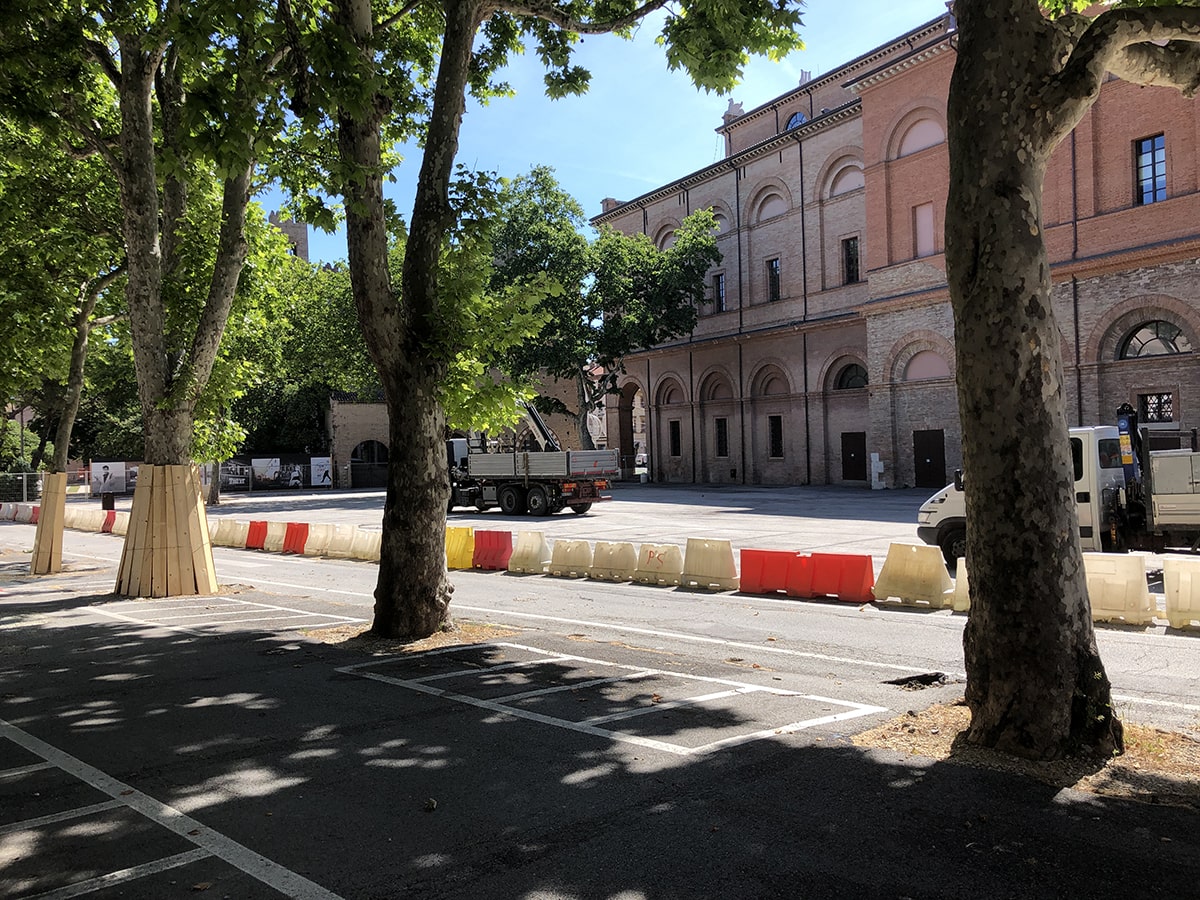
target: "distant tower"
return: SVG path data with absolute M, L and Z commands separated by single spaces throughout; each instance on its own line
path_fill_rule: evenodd
M 270 223 L 275 226 L 286 235 L 291 245 L 292 254 L 305 261 L 309 261 L 308 250 L 308 235 L 307 222 L 297 222 L 291 219 L 281 219 L 278 212 L 272 212 L 269 216 Z

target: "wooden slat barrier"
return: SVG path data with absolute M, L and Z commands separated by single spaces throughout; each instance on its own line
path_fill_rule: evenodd
M 62 547 L 65 512 L 66 484 L 67 473 L 54 473 L 43 476 L 43 494 L 41 502 L 42 513 L 35 519 L 37 526 L 30 570 L 33 575 L 57 573 L 62 571 Z
M 215 594 L 218 589 L 206 516 L 198 478 L 193 467 L 178 465 L 166 466 L 142 465 L 140 469 L 130 514 L 130 521 L 122 554 L 115 591 L 118 595 L 160 597 Z

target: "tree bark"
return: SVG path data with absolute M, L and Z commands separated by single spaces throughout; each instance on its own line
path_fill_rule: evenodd
M 1051 35 L 1034 2 L 959 0 L 959 51 L 948 100 L 950 180 L 946 225 L 946 263 L 955 324 L 958 396 L 963 432 L 971 606 L 964 637 L 971 742 L 1025 757 L 1044 759 L 1085 752 L 1109 754 L 1122 748 L 1121 726 L 1111 706 L 1110 686 L 1096 647 L 1079 541 L 1058 329 L 1051 305 L 1049 264 L 1042 233 L 1042 187 L 1046 165 L 1063 124 L 1063 113 L 1038 102 L 1055 75 Z
M 339 151 L 355 174 L 346 182 L 347 242 L 354 299 L 368 348 L 380 372 L 389 416 L 389 467 L 372 632 L 400 639 L 422 638 L 450 625 L 449 603 L 452 590 L 445 564 L 445 512 L 450 488 L 444 447 L 445 417 L 437 392 L 449 366 L 438 350 L 438 272 L 442 243 L 452 220 L 448 194 L 468 80 L 473 39 L 481 19 L 478 3 L 447 1 L 444 5 L 447 21 L 431 117 L 405 253 L 400 302 L 396 302 L 387 267 L 387 229 L 383 202 L 380 144 L 381 111 L 375 103 L 365 114 L 343 107 L 339 112 Z M 340 0 L 339 17 L 359 47 L 361 66 L 369 72 L 372 31 L 371 8 L 369 0 Z

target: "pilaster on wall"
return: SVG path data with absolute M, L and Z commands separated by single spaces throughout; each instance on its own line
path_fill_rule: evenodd
M 896 486 L 897 454 L 897 438 L 895 430 L 893 387 L 889 384 L 882 384 L 869 387 L 869 425 L 867 451 L 868 455 L 868 474 L 871 478 L 872 468 L 877 459 L 882 465 L 882 472 L 870 480 L 872 487 L 885 488 L 892 488 Z

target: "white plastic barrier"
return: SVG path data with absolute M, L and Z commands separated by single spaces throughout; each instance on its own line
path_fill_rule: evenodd
M 1087 589 L 1094 621 L 1118 621 L 1137 625 L 1151 623 L 1154 613 L 1149 594 L 1144 562 L 1142 556 L 1095 553 L 1083 553 Z
M 100 532 L 106 518 L 107 511 L 100 509 L 94 509 L 88 508 L 79 511 L 75 523 L 72 527 L 78 530 L 94 532 Z
M 126 511 L 117 511 L 113 523 L 112 532 L 114 535 L 123 536 L 127 535 L 130 518 L 130 512 Z
M 357 528 L 352 541 L 350 551 L 353 558 L 366 561 L 380 561 L 382 533 L 377 531 L 369 531 L 361 528 Z
M 31 523 L 33 519 L 33 514 L 36 507 L 34 504 L 25 504 L 24 503 L 16 505 L 16 512 L 15 521 L 22 523 Z
M 17 504 L 14 502 L 7 502 L 5 503 L 0 503 L 0 520 L 11 521 L 15 519 L 17 510 L 16 511 Z
M 304 547 L 303 556 L 320 556 L 325 554 L 334 534 L 335 526 L 324 524 L 311 524 L 309 528 L 308 537 Z
M 271 552 L 281 552 L 283 547 L 287 526 L 287 522 L 280 522 L 268 521 L 266 524 L 267 528 L 266 533 L 263 539 L 263 550 Z
M 542 531 L 519 531 L 516 543 L 508 562 L 507 571 L 516 574 L 543 574 L 551 559 L 551 551 Z
M 639 583 L 655 585 L 681 585 L 684 560 L 680 548 L 674 545 L 642 544 L 639 549 L 637 568 L 634 573 L 633 580 Z
M 969 611 L 970 603 L 968 574 L 965 559 L 960 557 L 957 561 L 953 598 L 953 610 L 960 612 Z
M 588 574 L 590 578 L 609 581 L 620 582 L 632 580 L 638 564 L 637 552 L 632 542 L 611 542 L 597 541 L 594 549 L 592 564 Z
M 1200 558 L 1163 557 L 1163 578 L 1165 597 L 1166 617 L 1172 628 L 1182 628 L 1192 625 L 1200 625 Z
M 217 546 L 241 549 L 245 548 L 250 526 L 249 521 L 241 521 L 223 517 L 218 520 L 218 527 L 215 535 L 211 539 L 212 543 Z
M 551 559 L 547 569 L 548 574 L 555 576 L 576 578 L 587 576 L 592 564 L 592 552 L 589 542 L 585 540 L 555 540 L 553 545 Z
M 937 609 L 953 605 L 953 595 L 954 585 L 947 571 L 940 549 L 937 546 L 891 543 L 882 569 L 873 589 L 875 597 L 880 600 L 895 598 L 905 605 L 922 606 Z
M 325 552 L 326 556 L 338 558 L 351 558 L 353 554 L 353 545 L 355 536 L 358 529 L 355 525 L 340 524 L 332 526 L 332 531 Z
M 686 587 L 692 587 L 708 590 L 738 590 L 739 582 L 731 542 L 727 540 L 694 539 L 689 537 L 686 546 L 686 551 L 681 579 L 681 584 Z
M 63 515 L 63 528 L 75 529 L 78 528 L 77 522 L 78 522 L 80 515 L 83 511 L 81 508 L 71 504 L 65 504 Z M 3 519 L 3 513 L 0 509 L 0 519 Z

